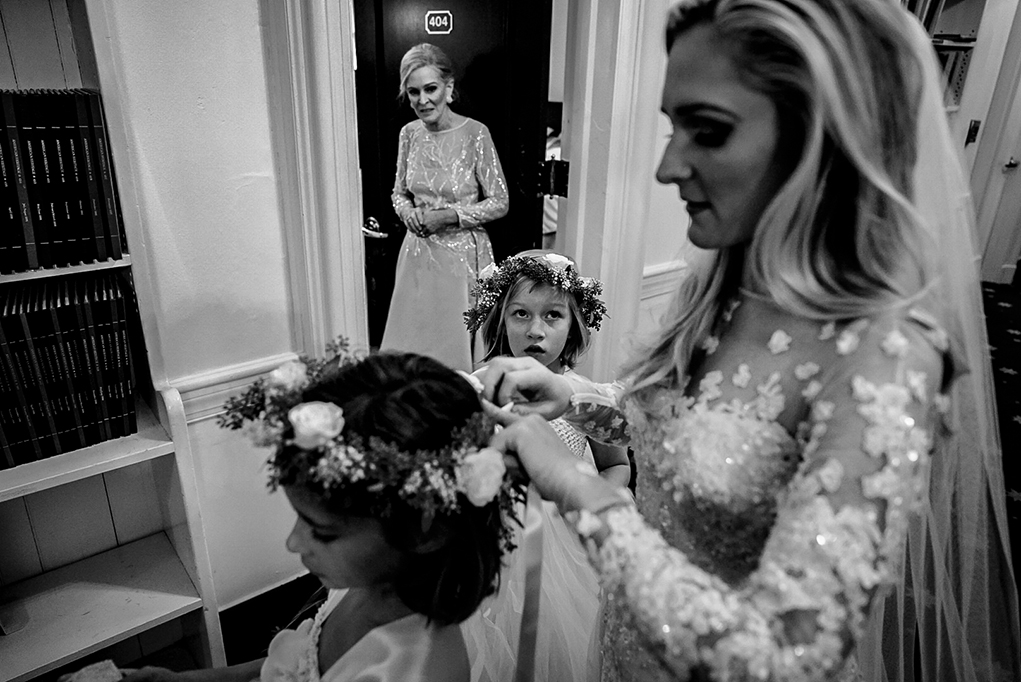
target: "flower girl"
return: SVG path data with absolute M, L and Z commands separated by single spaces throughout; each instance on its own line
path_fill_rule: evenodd
M 481 334 L 486 361 L 500 355 L 531 356 L 555 372 L 572 375 L 572 368 L 589 346 L 591 330 L 599 328 L 606 307 L 600 299 L 601 285 L 596 279 L 580 277 L 572 260 L 550 251 L 528 250 L 483 270 L 473 293 L 477 305 L 464 315 L 470 332 Z M 574 532 L 566 524 L 553 503 L 541 503 L 543 541 L 535 667 L 535 679 L 553 682 L 599 679 L 599 653 L 600 595 L 597 579 Z M 502 578 L 500 594 L 483 604 L 479 614 L 462 624 L 471 657 L 473 682 L 503 682 L 513 678 L 518 646 L 524 588 L 524 561 L 520 553 L 513 556 Z M 550 423 L 579 460 L 597 468 L 601 476 L 623 487 L 629 482 L 630 470 L 625 449 L 591 441 L 561 418 Z
M 227 668 L 176 674 L 157 669 L 143 669 L 128 678 L 188 682 L 259 679 L 263 682 L 406 682 L 444 682 L 469 679 L 469 659 L 459 626 L 496 588 L 503 555 L 512 547 L 511 516 L 524 491 L 508 479 L 501 454 L 485 447 L 494 430 L 472 385 L 452 370 L 427 357 L 411 354 L 383 353 L 356 360 L 335 343 L 331 360 L 294 361 L 279 368 L 265 381 L 256 382 L 244 395 L 230 399 L 220 425 L 242 430 L 259 446 L 273 449 L 268 462 L 270 488 L 282 488 L 298 517 L 285 545 L 330 591 L 315 617 L 274 636 L 265 659 Z

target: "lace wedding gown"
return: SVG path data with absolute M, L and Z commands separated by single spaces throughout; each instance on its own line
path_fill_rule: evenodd
M 827 324 L 793 318 L 766 301 L 747 296 L 725 311 L 727 345 L 710 336 L 704 343 L 705 360 L 687 387 L 657 391 L 640 406 L 629 400 L 623 412 L 615 406 L 621 387 L 575 381 L 574 409 L 565 417 L 599 440 L 632 444 L 638 468 L 638 508 L 616 508 L 605 515 L 606 538 L 589 548 L 608 594 L 608 620 L 603 642 L 603 680 L 681 680 L 709 672 L 713 680 L 803 680 L 854 679 L 853 645 L 865 624 L 873 596 L 897 578 L 909 519 L 924 497 L 929 453 L 954 367 L 946 335 L 924 312 L 903 308 L 875 318 Z M 583 512 L 577 524 L 580 534 L 590 533 L 596 519 Z

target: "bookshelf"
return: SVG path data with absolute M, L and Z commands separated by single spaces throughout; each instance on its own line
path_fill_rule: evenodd
M 4 677 L 11 682 L 23 682 L 148 629 L 201 608 L 202 603 L 185 569 L 165 534 L 159 533 L 115 548 L 68 566 L 22 582 L 8 590 L 0 610 L 0 618 L 15 623 L 23 622 L 32 624 L 0 638 L 0 659 L 3 663 Z
M 16 267 L 0 262 L 0 300 L 6 292 L 51 291 L 63 282 L 119 282 L 130 295 L 122 330 L 129 341 L 126 352 L 132 359 L 133 390 L 124 400 L 133 407 L 134 425 L 83 447 L 69 447 L 43 458 L 1 462 L 0 485 L 0 682 L 44 681 L 98 658 L 111 658 L 122 667 L 171 643 L 185 646 L 199 666 L 225 663 L 215 596 L 200 516 L 194 466 L 180 394 L 159 382 L 158 320 L 154 320 L 145 230 L 132 215 L 124 221 L 117 206 L 115 227 L 121 247 L 101 257 L 77 258 L 69 247 L 65 258 Z M 108 116 L 101 131 L 114 190 L 129 207 L 135 201 L 133 177 L 117 163 L 125 135 L 118 129 L 117 70 L 103 36 L 109 29 L 105 3 L 91 0 L 0 0 L 0 32 L 8 46 L 0 56 L 0 88 L 7 91 L 54 90 L 59 94 L 80 89 L 99 93 Z M 0 392 L 11 392 L 10 359 L 0 356 Z M 49 373 L 59 380 L 61 343 L 55 343 Z M 20 301 L 37 301 L 36 294 L 23 294 Z
M 949 114 L 959 110 L 965 82 L 977 43 L 978 33 L 987 0 L 904 0 L 906 5 L 920 20 L 932 38 L 932 43 L 942 66 L 946 85 L 944 101 Z

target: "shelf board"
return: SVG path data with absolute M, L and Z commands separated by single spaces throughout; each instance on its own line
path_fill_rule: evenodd
M 139 400 L 136 405 L 138 431 L 132 435 L 107 441 L 67 453 L 28 463 L 9 469 L 0 470 L 0 502 L 20 497 L 150 459 L 170 454 L 174 451 L 173 443 L 162 426 L 145 403 Z
M 34 270 L 23 272 L 7 274 L 0 274 L 0 284 L 5 283 L 47 278 L 79 273 L 110 269 L 131 267 L 130 254 L 124 254 L 120 259 L 86 264 Z
M 202 607 L 202 602 L 166 535 L 161 532 L 1 589 L 0 592 L 0 620 L 10 627 L 22 627 L 0 638 L 0 682 L 22 682 Z

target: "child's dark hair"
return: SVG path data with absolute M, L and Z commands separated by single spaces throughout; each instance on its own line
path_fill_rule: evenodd
M 450 447 L 452 435 L 483 409 L 474 388 L 454 371 L 428 357 L 407 353 L 378 353 L 355 363 L 326 370 L 324 377 L 302 395 L 303 402 L 320 401 L 336 404 L 343 409 L 345 434 L 358 435 L 365 443 L 374 438 L 410 453 Z M 409 557 L 394 583 L 397 594 L 408 607 L 442 625 L 464 621 L 497 589 L 503 551 L 501 536 L 506 521 L 496 500 L 479 508 L 464 500 L 456 514 L 439 513 L 427 520 L 422 510 L 396 499 L 387 514 L 379 517 L 386 541 Z M 368 516 L 375 494 L 365 486 L 350 486 L 341 494 L 324 497 L 323 504 L 337 515 Z M 310 484 L 303 476 L 291 474 L 279 481 L 281 485 Z M 284 448 L 278 457 L 301 457 L 294 445 Z M 322 497 L 323 488 L 308 486 L 313 493 Z

